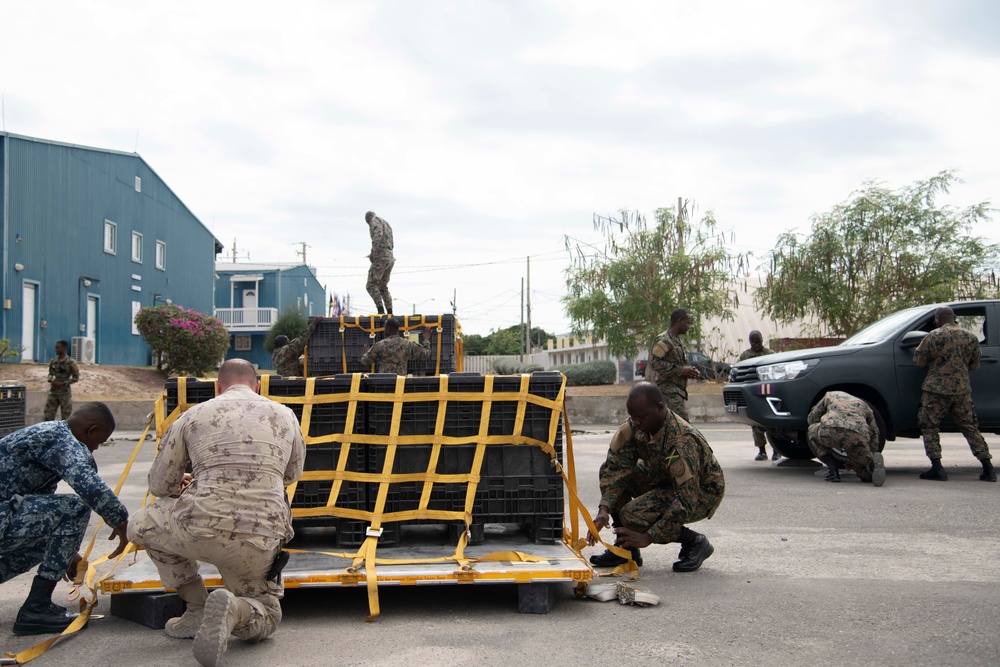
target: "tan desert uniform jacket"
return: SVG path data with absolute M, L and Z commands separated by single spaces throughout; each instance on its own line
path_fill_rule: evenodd
M 216 398 L 191 408 L 168 429 L 161 441 L 161 449 L 150 470 L 148 478 L 150 491 L 159 498 L 178 493 L 188 460 L 192 463 L 194 480 L 181 494 L 173 509 L 174 516 L 195 533 L 200 528 L 276 538 L 287 541 L 293 536 L 290 510 L 284 487 L 301 477 L 305 455 L 305 446 L 301 428 L 291 409 L 261 396 L 245 385 L 235 385 Z

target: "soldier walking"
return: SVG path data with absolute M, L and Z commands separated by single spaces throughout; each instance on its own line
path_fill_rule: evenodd
M 372 245 L 369 257 L 371 264 L 367 279 L 366 290 L 372 298 L 379 314 L 392 314 L 392 299 L 388 289 L 388 284 L 394 263 L 392 229 L 388 223 L 376 215 L 371 210 L 364 215 L 369 228 Z
M 364 353 L 361 359 L 361 365 L 366 366 L 374 364 L 377 373 L 394 373 L 398 375 L 406 375 L 408 371 L 408 360 L 413 359 L 426 359 L 430 357 L 430 329 L 422 329 L 422 340 L 419 344 L 399 336 L 399 321 L 391 317 L 386 320 L 384 328 L 384 338 L 376 343 Z
M 687 422 L 689 419 L 685 404 L 688 398 L 687 387 L 687 380 L 700 377 L 700 373 L 694 366 L 688 365 L 686 350 L 680 336 L 685 335 L 691 327 L 691 319 L 686 310 L 680 308 L 671 312 L 669 328 L 655 338 L 651 347 L 646 369 L 646 379 L 652 382 L 660 389 L 668 408 Z
M 71 385 L 79 381 L 80 377 L 80 371 L 77 362 L 67 354 L 68 345 L 65 340 L 60 340 L 55 343 L 56 357 L 51 360 L 49 365 L 48 380 L 49 386 L 48 397 L 44 409 L 44 421 L 51 421 L 55 419 L 57 407 L 59 409 L 63 420 L 67 419 L 72 413 L 72 396 Z
M 773 351 L 763 346 L 763 340 L 761 332 L 757 330 L 752 330 L 748 336 L 749 342 L 751 347 L 743 352 L 737 361 L 741 361 L 767 355 L 773 354 Z M 767 441 L 765 428 L 758 426 L 752 426 L 752 433 L 754 442 L 759 451 L 755 458 L 756 461 L 762 461 L 767 460 L 766 447 Z M 772 447 L 772 460 L 778 460 L 780 456 L 779 452 Z
M 981 355 L 979 341 L 975 334 L 958 326 L 953 309 L 941 306 L 935 313 L 935 324 L 939 327 L 927 335 L 914 352 L 914 361 L 917 366 L 928 368 L 922 387 L 923 392 L 918 417 L 926 454 L 931 462 L 932 468 L 920 474 L 921 479 L 944 481 L 948 478 L 941 464 L 941 450 L 939 428 L 942 419 L 949 414 L 966 439 L 974 455 L 983 465 L 979 480 L 993 482 L 997 479 L 987 444 L 978 427 L 978 420 L 971 392 L 969 373 L 979 367 Z
M 679 559 L 672 565 L 675 572 L 694 572 L 715 551 L 706 536 L 691 530 L 687 525 L 713 516 L 723 498 L 725 485 L 723 472 L 709 444 L 697 430 L 668 409 L 659 390 L 651 382 L 639 382 L 630 389 L 626 403 L 629 420 L 621 425 L 612 438 L 606 460 L 600 470 L 601 501 L 593 523 L 598 532 L 614 521 L 615 545 L 632 550 L 632 558 L 638 566 L 642 564 L 640 549 L 653 543 L 680 542 Z M 627 561 L 608 550 L 591 558 L 591 563 L 600 566 L 615 566 Z M 588 543 L 594 545 L 598 536 L 589 534 Z
M 838 463 L 832 453 L 832 449 L 839 448 L 845 451 L 853 468 L 862 482 L 870 482 L 879 487 L 884 484 L 886 476 L 883 457 L 879 450 L 879 433 L 872 409 L 866 402 L 842 391 L 830 391 L 813 407 L 808 416 L 808 443 L 815 456 L 829 468 L 825 480 L 831 482 L 841 482 Z

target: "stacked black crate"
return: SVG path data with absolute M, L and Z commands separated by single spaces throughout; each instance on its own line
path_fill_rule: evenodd
M 216 390 L 214 381 L 208 380 L 202 380 L 192 377 L 183 378 L 185 389 L 184 403 L 189 404 L 195 404 L 205 402 L 215 397 Z M 165 409 L 165 415 L 169 416 L 179 405 L 179 387 L 181 378 L 172 377 L 167 379 L 165 388 L 166 392 Z
M 26 403 L 26 389 L 24 385 L 19 383 L 5 382 L 0 387 L 0 438 L 20 429 L 25 426 Z
M 408 373 L 415 376 L 431 376 L 456 372 L 456 329 L 455 316 L 448 314 L 443 315 L 417 315 L 400 318 L 401 329 L 405 332 L 419 335 L 421 329 L 426 328 L 431 331 L 430 344 L 431 354 L 428 359 L 408 361 Z
M 362 365 L 361 358 L 366 350 L 377 341 L 381 340 L 385 316 L 342 316 L 338 318 L 326 318 L 316 328 L 310 339 L 306 352 L 306 376 L 315 377 L 347 373 L 371 372 L 371 367 Z

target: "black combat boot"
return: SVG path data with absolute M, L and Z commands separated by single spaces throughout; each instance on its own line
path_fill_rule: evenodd
M 602 554 L 590 556 L 590 563 L 598 567 L 614 567 L 627 563 L 626 559 L 615 554 L 609 550 L 605 550 Z M 636 548 L 631 550 L 632 559 L 640 568 L 643 564 L 640 549 Z M 611 515 L 612 526 L 617 527 L 622 525 L 622 524 L 617 514 L 613 513 Z
M 767 455 L 764 447 L 760 447 L 759 451 L 754 460 L 757 461 L 762 461 L 767 460 Z
M 918 476 L 922 479 L 941 481 L 947 481 L 948 477 L 941 464 L 941 458 L 931 459 L 931 463 L 932 467 Z
M 824 478 L 827 482 L 835 482 L 839 483 L 841 480 L 839 473 L 837 460 L 829 453 L 818 459 L 827 466 L 828 471 Z
M 714 553 L 714 548 L 710 543 L 707 537 L 683 527 L 680 538 L 681 546 L 678 559 L 672 566 L 675 572 L 692 572 L 698 570 L 704 561 Z
M 53 603 L 51 597 L 58 582 L 40 578 L 36 576 L 33 580 L 29 595 L 20 609 L 12 628 L 13 633 L 20 636 L 63 632 L 76 618 L 77 614 L 67 614 L 66 609 Z
M 981 462 L 983 470 L 979 477 L 981 481 L 996 482 L 997 480 L 996 473 L 990 459 L 981 459 Z
M 377 305 L 377 313 L 380 314 L 385 314 L 385 311 L 382 305 Z
M 771 459 L 772 461 L 776 461 L 780 459 L 781 458 L 781 454 L 777 450 L 772 448 L 772 454 Z

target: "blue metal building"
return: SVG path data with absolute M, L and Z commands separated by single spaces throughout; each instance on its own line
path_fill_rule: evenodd
M 21 361 L 45 362 L 53 356 L 53 344 L 62 338 L 70 342 L 79 362 L 112 365 L 150 365 L 150 350 L 134 326 L 134 316 L 139 308 L 169 301 L 203 313 L 212 313 L 213 268 L 222 245 L 139 155 L 0 133 L 0 214 L 2 218 L 0 290 L 3 298 L 0 336 L 21 349 Z
M 317 280 L 315 269 L 304 264 L 262 263 L 238 263 L 218 262 L 215 269 L 215 316 L 229 329 L 232 339 L 227 358 L 243 358 L 265 370 L 273 370 L 270 353 L 264 349 L 264 339 L 279 314 L 296 309 L 306 317 L 326 315 L 326 290 Z

